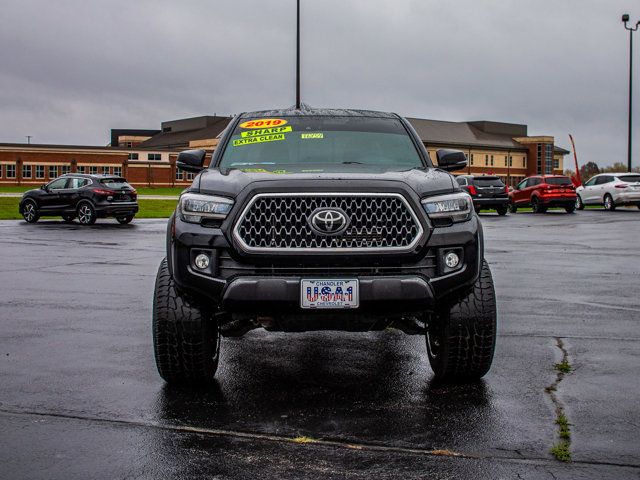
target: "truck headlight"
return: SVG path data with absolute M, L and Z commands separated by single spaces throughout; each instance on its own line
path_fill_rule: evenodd
M 430 197 L 423 199 L 422 204 L 426 212 L 430 219 L 438 219 L 449 220 L 453 223 L 465 221 L 471 218 L 472 207 L 472 198 L 466 193 L 457 193 Z
M 184 193 L 180 198 L 178 205 L 178 209 L 181 219 L 186 222 L 193 223 L 200 223 L 202 219 L 208 218 L 217 219 L 225 219 L 234 204 L 233 200 L 223 197 L 200 194 L 192 193 Z

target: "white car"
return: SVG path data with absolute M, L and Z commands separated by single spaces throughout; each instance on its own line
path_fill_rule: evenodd
M 576 208 L 580 210 L 584 209 L 585 205 L 603 205 L 605 209 L 610 211 L 615 210 L 616 206 L 623 205 L 636 205 L 640 210 L 640 173 L 605 173 L 596 175 L 587 181 L 584 185 L 577 188 Z

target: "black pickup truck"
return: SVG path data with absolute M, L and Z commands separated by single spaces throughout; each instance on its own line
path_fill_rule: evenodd
M 156 281 L 153 315 L 154 351 L 159 374 L 168 382 L 199 382 L 212 379 L 217 369 L 221 336 L 239 336 L 254 328 L 288 332 L 316 330 L 369 331 L 391 327 L 425 336 L 428 358 L 437 378 L 445 380 L 474 380 L 486 374 L 492 364 L 496 333 L 496 304 L 492 277 L 484 256 L 482 229 L 469 195 L 461 189 L 449 172 L 467 166 L 462 151 L 438 150 L 438 168 L 434 167 L 426 149 L 409 123 L 397 114 L 356 110 L 324 110 L 304 108 L 244 113 L 236 116 L 225 130 L 207 168 L 205 150 L 191 150 L 180 153 L 177 167 L 200 174 L 181 196 L 176 211 L 168 222 L 166 258 L 161 262 Z

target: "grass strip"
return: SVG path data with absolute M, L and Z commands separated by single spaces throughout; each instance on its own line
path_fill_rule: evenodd
M 138 200 L 139 211 L 135 218 L 168 218 L 173 212 L 176 206 L 177 200 L 167 200 L 145 199 Z M 0 197 L 0 220 L 17 220 L 22 219 L 18 209 L 20 198 L 4 197 Z

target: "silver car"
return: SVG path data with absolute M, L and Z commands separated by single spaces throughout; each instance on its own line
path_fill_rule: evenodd
M 605 173 L 596 175 L 587 181 L 584 185 L 577 188 L 576 208 L 580 210 L 584 209 L 585 205 L 603 205 L 605 209 L 610 211 L 615 210 L 616 206 L 625 205 L 636 205 L 640 210 L 640 173 Z

